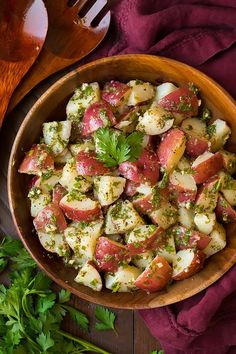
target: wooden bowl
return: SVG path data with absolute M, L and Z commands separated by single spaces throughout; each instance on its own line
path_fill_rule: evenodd
M 179 85 L 192 81 L 200 90 L 203 101 L 212 111 L 215 118 L 222 118 L 228 122 L 232 130 L 232 134 L 229 144 L 230 150 L 236 152 L 236 109 L 235 102 L 226 91 L 210 78 L 193 68 L 173 60 L 159 57 L 144 55 L 123 55 L 98 60 L 83 66 L 68 74 L 58 81 L 37 101 L 24 120 L 15 140 L 10 158 L 8 176 L 8 191 L 11 211 L 16 228 L 25 246 L 37 263 L 56 283 L 82 298 L 92 302 L 116 308 L 133 309 L 153 308 L 173 303 L 187 298 L 206 288 L 222 276 L 236 262 L 236 223 L 227 226 L 227 245 L 225 249 L 211 257 L 206 263 L 203 270 L 189 279 L 173 283 L 167 290 L 148 295 L 141 290 L 133 293 L 114 293 L 105 289 L 100 292 L 96 292 L 87 287 L 78 284 L 73 280 L 76 274 L 75 270 L 65 267 L 60 259 L 52 255 L 48 257 L 46 252 L 42 247 L 36 235 L 32 232 L 33 226 L 27 201 L 27 187 L 30 177 L 17 172 L 20 163 L 24 156 L 24 152 L 30 149 L 32 144 L 38 142 L 42 131 L 42 123 L 46 121 L 65 119 L 65 111 L 66 103 L 76 87 L 81 83 L 96 81 L 103 83 L 108 80 L 115 79 L 125 82 L 132 79 L 139 79 L 155 83 L 165 81 L 170 81 Z

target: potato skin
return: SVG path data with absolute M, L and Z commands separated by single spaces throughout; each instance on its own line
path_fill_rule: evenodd
M 205 253 L 200 250 L 198 250 L 193 253 L 195 253 L 193 258 L 192 261 L 187 268 L 183 269 L 183 271 L 175 275 L 173 271 L 173 275 L 172 279 L 175 280 L 183 280 L 188 278 L 195 274 L 203 267 L 204 261 L 206 257 Z M 177 259 L 178 257 L 178 252 L 176 255 Z M 181 251 L 179 252 L 183 252 L 185 251 Z
M 148 293 L 152 293 L 158 291 L 159 291 L 165 288 L 171 279 L 172 273 L 172 269 L 171 267 L 164 257 L 160 256 L 156 256 L 151 263 L 137 279 L 136 278 L 135 284 L 138 288 L 144 290 Z

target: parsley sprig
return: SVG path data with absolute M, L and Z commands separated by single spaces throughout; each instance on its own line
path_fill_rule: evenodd
M 44 273 L 37 271 L 37 266 L 20 242 L 7 237 L 1 242 L 0 257 L 2 265 L 5 262 L 12 265 L 10 275 L 11 283 L 8 287 L 0 283 L 0 354 L 23 354 L 27 353 L 32 354 L 56 354 L 60 353 L 69 354 L 89 352 L 105 354 L 109 354 L 108 352 L 86 341 L 72 335 L 61 329 L 62 320 L 68 312 L 77 324 L 85 330 L 88 330 L 88 319 L 86 315 L 75 309 L 68 304 L 70 297 L 70 292 L 63 289 L 57 294 L 50 287 L 51 281 Z
M 139 157 L 142 151 L 142 145 L 144 134 L 140 132 L 134 132 L 127 136 L 122 132 L 117 132 L 112 130 L 108 128 L 101 128 L 96 131 L 94 137 L 96 142 L 97 150 L 97 158 L 102 162 L 108 167 L 114 167 L 125 161 L 136 161 Z
M 114 323 L 116 316 L 113 312 L 101 306 L 96 306 L 95 315 L 98 322 L 96 322 L 95 327 L 98 330 L 105 330 L 112 329 L 117 334 L 114 324 Z

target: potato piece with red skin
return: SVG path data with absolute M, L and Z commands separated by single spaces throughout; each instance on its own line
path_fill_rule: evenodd
M 200 184 L 205 182 L 211 177 L 218 173 L 223 167 L 223 163 L 221 154 L 218 152 L 214 154 L 210 152 L 205 152 L 194 160 L 192 164 L 192 168 L 194 172 L 193 176 L 197 184 Z
M 229 203 L 221 194 L 219 194 L 215 211 L 218 220 L 224 223 L 235 222 L 236 220 L 236 211 Z
M 136 279 L 134 284 L 140 289 L 144 290 L 148 293 L 152 293 L 163 289 L 167 286 L 171 279 L 172 275 L 172 268 L 164 257 L 160 256 L 157 255 L 153 260 L 151 263 L 137 279 Z
M 136 183 L 143 183 L 147 182 L 152 185 L 156 184 L 159 178 L 159 167 L 158 158 L 155 152 L 151 150 L 144 149 L 138 160 L 135 162 L 131 162 L 127 161 L 120 164 L 119 169 L 120 174 L 126 178 Z
M 19 173 L 34 174 L 39 176 L 44 172 L 48 172 L 48 170 L 53 170 L 54 168 L 54 159 L 53 155 L 45 144 L 36 144 L 38 145 L 33 145 L 30 150 L 26 153 L 25 157 L 20 166 L 18 170 Z
M 51 204 L 47 206 L 34 218 L 33 223 L 36 230 L 39 231 L 47 233 L 50 232 L 57 232 L 61 233 L 62 232 L 66 229 L 67 225 L 65 218 L 62 211 L 61 210 L 58 206 L 54 204 Z
M 132 200 L 132 202 L 137 211 L 143 214 L 147 214 L 158 208 L 160 205 L 161 201 L 164 201 L 169 200 L 169 189 L 167 188 L 159 188 L 155 185 L 151 190 L 151 192 L 146 194 L 142 194 L 135 196 Z
M 67 194 L 67 191 L 62 185 L 58 184 L 53 188 L 52 195 L 52 200 L 54 204 L 59 205 L 60 200 Z
M 197 191 L 197 187 L 194 179 L 192 175 L 193 174 L 185 173 L 184 171 L 180 171 L 180 172 L 175 170 L 170 174 L 169 179 L 169 189 L 174 192 L 179 203 L 189 202 L 190 201 L 194 201 L 196 197 Z
M 83 152 L 85 151 L 78 153 L 76 156 L 76 168 L 78 175 L 85 176 L 96 176 L 108 174 L 112 171 L 111 170 L 105 166 L 105 165 L 96 158 L 96 154 L 93 152 Z
M 188 135 L 186 145 L 186 153 L 191 157 L 195 158 L 199 156 L 204 153 L 204 152 L 209 150 L 210 146 L 209 142 L 206 138 L 202 137 L 198 137 L 193 135 Z
M 107 102 L 103 101 L 99 101 L 99 102 L 92 103 L 86 110 L 83 117 L 82 124 L 82 134 L 84 137 L 88 137 L 98 129 L 104 127 L 108 127 L 112 126 L 116 124 L 116 119 L 109 104 Z
M 137 183 L 133 182 L 134 181 L 128 180 L 126 178 L 126 183 L 124 191 L 125 194 L 130 197 L 134 196 L 134 195 L 139 192 L 137 192 L 137 187 L 141 184 Z
M 211 212 L 215 209 L 217 202 L 218 195 L 218 191 L 220 187 L 221 180 L 220 176 L 217 175 L 212 177 L 198 189 L 197 198 L 196 196 L 195 204 L 195 208 L 197 213 Z
M 111 80 L 110 82 L 105 83 L 104 87 L 102 91 L 102 99 L 107 102 L 111 105 L 115 107 L 119 106 L 125 103 L 126 102 L 131 91 L 131 88 L 126 84 L 122 83 L 118 81 Z
M 150 249 L 152 249 L 152 245 L 155 241 L 160 242 L 161 242 L 163 237 L 164 231 L 161 227 L 158 227 L 154 225 L 142 225 L 134 228 L 127 236 L 127 247 L 129 251 L 130 256 L 132 257 L 136 255 L 144 252 Z
M 168 131 L 164 136 L 161 141 L 157 149 L 157 156 L 158 154 L 160 164 L 162 168 L 169 172 L 175 168 L 182 157 L 184 153 L 186 145 L 186 139 L 185 135 L 183 131 L 177 128 L 175 128 Z
M 194 92 L 192 91 L 187 87 L 183 86 L 178 88 L 172 92 L 160 99 L 158 103 L 161 106 L 165 109 L 172 112 L 185 114 L 187 116 L 197 116 L 198 110 L 198 99 Z
M 149 216 L 154 224 L 158 225 L 164 229 L 168 229 L 168 228 L 176 223 L 178 218 L 178 212 L 176 208 L 170 203 L 167 201 L 162 201 L 157 209 L 153 210 L 149 215 Z
M 82 221 L 89 222 L 94 220 L 100 217 L 101 213 L 101 209 L 100 204 L 96 201 L 95 201 L 84 195 L 79 194 L 79 193 L 75 195 L 70 193 L 68 193 L 61 199 L 59 205 L 60 207 L 63 211 L 67 218 L 68 218 L 74 221 Z
M 140 114 L 139 112 L 141 108 L 136 106 L 129 109 L 129 111 L 122 114 L 120 118 L 118 123 L 115 126 L 115 128 L 122 131 L 126 133 L 132 133 L 135 129 L 138 122 L 138 118 Z
M 202 250 L 207 247 L 211 239 L 210 236 L 207 235 L 195 230 L 186 228 L 187 227 L 181 226 L 176 226 L 172 228 L 171 233 L 174 235 L 176 247 L 177 250 L 181 250 L 191 248 L 197 248 L 200 250 Z
M 102 236 L 98 239 L 96 248 L 95 255 L 97 266 L 100 271 L 112 272 L 112 273 L 117 271 L 120 264 L 121 263 L 122 263 L 128 259 L 128 254 L 127 249 L 125 246 L 120 243 L 113 241 L 106 237 Z
M 185 249 L 177 252 L 173 264 L 173 272 L 172 279 L 175 280 L 183 280 L 188 278 L 192 276 L 198 272 L 203 266 L 206 256 L 203 251 L 199 250 L 189 249 Z

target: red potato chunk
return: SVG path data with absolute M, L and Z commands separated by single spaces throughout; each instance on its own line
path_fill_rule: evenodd
M 140 289 L 144 290 L 148 293 L 159 291 L 163 289 L 167 286 L 171 279 L 172 275 L 172 268 L 164 257 L 157 255 L 153 260 L 151 263 L 144 271 L 135 281 L 135 285 Z
M 132 133 L 135 129 L 138 122 L 138 118 L 140 114 L 139 111 L 141 110 L 140 107 L 135 106 L 137 107 L 133 107 L 127 112 L 122 114 L 120 118 L 118 123 L 115 126 L 115 128 L 122 131 L 126 133 Z
M 128 235 L 127 238 L 127 245 L 129 252 L 130 256 L 132 257 L 138 254 L 143 253 L 148 250 L 152 248 L 152 244 L 157 241 L 162 242 L 164 231 L 161 227 L 158 227 L 154 225 L 143 225 L 135 227 Z
M 184 203 L 194 201 L 196 197 L 197 191 L 197 187 L 194 179 L 192 175 L 193 174 L 184 173 L 184 171 L 174 171 L 170 174 L 169 181 L 169 187 L 171 191 L 173 191 L 176 196 L 179 203 Z
M 85 176 L 96 176 L 108 174 L 111 170 L 104 165 L 103 163 L 98 160 L 97 161 L 96 154 L 93 152 L 86 152 L 82 151 L 76 155 L 76 168 L 78 175 Z
M 115 272 L 117 271 L 120 264 L 124 262 L 128 258 L 127 253 L 128 255 L 127 249 L 125 246 L 120 243 L 113 241 L 106 237 L 100 236 L 97 242 L 97 244 L 95 254 L 95 256 L 97 263 L 98 268 L 100 271 Z
M 226 171 L 230 174 L 232 175 L 232 174 L 236 173 L 236 154 L 228 152 L 229 151 L 222 150 L 218 152 L 221 154 L 223 162 L 223 166 Z
M 65 218 L 62 211 L 61 210 L 58 206 L 54 204 L 49 204 L 51 205 L 46 206 L 36 217 L 33 221 L 34 226 L 37 231 L 46 232 L 44 233 L 53 232 L 62 232 L 66 229 L 67 225 Z
M 89 222 L 94 220 L 100 217 L 101 213 L 101 208 L 99 203 L 89 198 L 84 195 L 77 194 L 75 195 L 71 193 L 69 193 L 62 198 L 59 204 L 60 207 L 68 218 L 74 221 L 82 221 Z
M 131 162 L 127 161 L 120 164 L 119 169 L 120 174 L 126 178 L 136 183 L 143 183 L 147 182 L 152 185 L 156 184 L 159 178 L 159 165 L 157 155 L 152 150 L 144 149 L 139 159 L 135 162 Z
M 159 104 L 161 106 L 165 109 L 172 112 L 177 113 L 185 114 L 187 116 L 197 116 L 198 110 L 198 99 L 194 92 L 192 91 L 187 87 L 180 87 L 177 89 L 160 99 Z
M 225 223 L 234 222 L 236 221 L 236 211 L 229 203 L 221 194 L 219 194 L 215 211 L 218 220 Z
M 133 198 L 132 202 L 137 211 L 138 211 L 143 214 L 147 214 L 158 208 L 160 205 L 161 201 L 168 200 L 169 200 L 169 189 L 167 188 L 161 189 L 156 186 L 152 188 L 150 193 L 145 194 L 141 194 L 136 197 Z
M 213 176 L 223 168 L 223 163 L 221 154 L 217 152 L 217 153 L 214 154 L 210 152 L 205 152 L 205 153 L 199 156 L 193 161 L 192 168 L 195 171 L 193 175 L 194 178 L 196 183 L 199 184 L 206 182 L 209 178 Z
M 108 127 L 112 126 L 116 124 L 116 120 L 115 116 L 114 116 L 111 108 L 107 102 L 101 101 L 100 102 L 96 102 L 90 105 L 86 110 L 83 117 L 82 124 L 82 136 L 87 137 L 93 133 L 98 129 L 102 127 Z
M 184 153 L 186 144 L 186 139 L 185 135 L 183 131 L 177 128 L 174 128 L 169 131 L 163 138 L 159 145 L 158 149 L 157 150 L 157 156 L 158 154 L 160 164 L 162 168 L 169 172 L 170 171 L 176 166 L 182 157 Z
M 219 175 L 211 177 L 206 183 L 205 183 L 199 188 L 196 199 L 195 203 L 196 211 L 199 213 L 208 212 L 212 212 L 215 208 L 217 203 L 218 193 L 219 188 L 221 184 L 220 185 L 221 180 Z
M 188 249 L 184 249 L 186 250 L 181 250 L 177 253 L 173 262 L 173 274 L 172 278 L 175 280 L 182 280 L 186 279 L 190 277 L 199 271 L 203 266 L 204 261 L 206 257 L 206 255 L 200 250 Z
M 176 247 L 177 250 L 181 250 L 191 248 L 197 248 L 200 250 L 202 250 L 207 247 L 207 246 L 210 242 L 211 238 L 207 235 L 195 230 L 189 229 L 183 226 L 175 226 L 170 232 L 174 235 Z
M 67 191 L 62 185 L 58 184 L 53 188 L 52 195 L 52 200 L 54 204 L 59 205 L 60 200 L 67 194 Z
M 191 157 L 195 158 L 204 153 L 204 152 L 209 150 L 209 143 L 207 139 L 203 137 L 200 137 L 188 135 L 187 141 L 186 144 L 186 153 Z
M 54 160 L 53 155 L 45 144 L 38 144 L 37 145 L 33 145 L 31 149 L 27 152 L 25 157 L 19 168 L 18 172 L 22 173 L 40 175 L 44 172 L 54 169 Z
M 131 91 L 131 88 L 127 85 L 123 83 L 116 81 L 112 80 L 112 81 L 106 83 L 102 91 L 102 99 L 107 102 L 111 105 L 115 107 L 119 106 L 124 103 L 127 99 Z
M 134 196 L 134 195 L 139 192 L 137 192 L 137 187 L 141 185 L 138 183 L 136 183 L 130 180 L 126 180 L 126 183 L 124 191 L 125 194 L 130 197 Z

